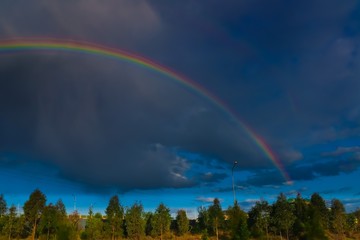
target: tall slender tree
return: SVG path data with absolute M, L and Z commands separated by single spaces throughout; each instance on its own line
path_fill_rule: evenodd
M 16 213 L 16 208 L 13 204 L 9 209 L 6 217 L 6 221 L 4 227 L 4 232 L 8 239 L 12 239 L 15 235 L 16 231 L 16 222 L 17 218 Z
M 305 201 L 301 196 L 299 192 L 294 202 L 294 214 L 296 218 L 294 224 L 293 228 L 294 234 L 300 238 L 302 238 L 305 236 L 306 232 L 306 224 L 307 226 L 309 220 L 308 218 L 309 210 L 308 206 Z
M 245 212 L 240 209 L 240 207 L 236 200 L 233 207 L 229 207 L 227 211 L 227 215 L 228 217 L 227 221 L 229 232 L 230 230 L 231 239 L 238 240 L 245 240 L 249 238 L 250 234 L 247 223 L 247 216 Z
M 261 201 L 257 201 L 253 207 L 251 209 L 248 214 L 248 219 L 249 227 L 254 238 L 255 237 L 261 237 L 265 235 L 268 240 L 269 236 L 269 232 L 270 218 L 271 207 L 268 203 L 267 201 L 263 200 Z
M 0 235 L 2 231 L 6 224 L 6 215 L 5 217 L 7 210 L 7 204 L 3 195 L 2 193 L 0 196 Z
M 170 230 L 171 220 L 170 209 L 166 207 L 163 203 L 160 203 L 156 210 L 154 214 L 153 221 L 153 231 L 154 235 L 159 236 L 161 240 L 163 239 L 164 234 L 168 233 Z
M 185 235 L 189 230 L 189 220 L 188 218 L 185 210 L 178 210 L 176 218 L 176 226 L 178 235 L 181 236 Z
M 209 214 L 209 220 L 212 232 L 213 233 L 215 233 L 216 237 L 217 240 L 219 239 L 219 229 L 221 228 L 224 221 L 224 214 L 221 207 L 219 199 L 215 198 L 212 205 L 210 206 L 208 210 Z
M 320 222 L 323 229 L 329 229 L 329 211 L 324 200 L 318 193 L 313 193 L 315 194 L 312 194 L 310 202 L 313 209 L 320 217 Z
M 207 232 L 209 227 L 209 214 L 207 209 L 205 209 L 207 208 L 202 206 L 198 208 L 198 214 L 197 223 L 199 232 Z
M 344 233 L 345 223 L 346 225 L 346 220 L 345 209 L 342 203 L 337 199 L 333 199 L 331 203 L 331 210 L 330 214 L 331 224 L 331 228 L 334 233 L 338 235 L 338 237 L 342 237 Z
M 122 236 L 123 232 L 122 229 L 123 224 L 124 210 L 120 203 L 119 199 L 117 195 L 116 195 L 111 198 L 107 207 L 105 211 L 107 218 L 107 223 L 110 229 L 111 235 L 111 239 L 113 240 L 117 239 Z
M 281 238 L 282 236 L 282 231 L 284 231 L 285 229 L 287 240 L 289 240 L 289 231 L 293 225 L 295 221 L 295 216 L 294 216 L 292 207 L 288 202 L 286 197 L 282 192 L 278 197 L 276 202 L 274 204 L 273 203 L 271 216 L 274 224 L 280 233 Z
M 144 216 L 144 212 L 142 204 L 138 203 L 135 203 L 135 204 L 130 207 L 132 208 L 127 209 L 125 216 L 125 223 L 127 236 L 131 239 L 136 239 L 138 240 L 142 238 L 145 234 L 145 224 L 146 224 Z
M 7 209 L 7 204 L 3 194 L 0 194 L 0 218 L 6 215 Z
M 35 189 L 31 194 L 29 198 L 25 203 L 23 207 L 24 213 L 26 220 L 31 227 L 32 229 L 31 240 L 35 240 L 37 228 L 41 215 L 45 207 L 46 201 L 46 197 L 39 189 Z

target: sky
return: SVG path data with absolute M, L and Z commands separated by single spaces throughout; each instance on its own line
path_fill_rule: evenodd
M 69 212 L 76 209 L 83 213 L 92 205 L 96 211 L 103 211 L 112 195 L 117 194 L 125 207 L 140 201 L 149 212 L 163 201 L 174 213 L 178 208 L 187 209 L 189 216 L 196 216 L 197 207 L 210 205 L 214 198 L 219 198 L 224 209 L 233 203 L 232 172 L 238 203 L 247 211 L 256 201 L 263 199 L 273 202 L 281 191 L 292 199 L 298 192 L 307 199 L 316 191 L 327 201 L 337 198 L 343 201 L 348 212 L 360 208 L 360 188 L 357 183 L 360 176 L 360 41 L 360 7 L 357 1 L 344 0 L 322 1 L 254 0 L 202 1 L 198 0 L 168 1 L 125 0 L 31 1 L 12 0 L 0 2 L 0 42 L 31 39 L 81 42 L 131 53 L 156 63 L 190 81 L 193 85 L 189 86 L 159 71 L 134 63 L 99 55 L 83 54 L 75 51 L 41 50 L 8 52 L 0 48 L 0 190 L 9 204 L 22 205 L 36 187 L 45 193 L 49 202 L 55 202 L 59 197 L 64 201 Z

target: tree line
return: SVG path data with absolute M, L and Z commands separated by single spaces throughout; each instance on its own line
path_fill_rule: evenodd
M 289 199 L 281 193 L 275 202 L 271 204 L 264 200 L 259 201 L 247 212 L 241 209 L 236 201 L 233 206 L 223 209 L 219 200 L 215 198 L 211 206 L 198 208 L 198 218 L 190 221 L 185 210 L 178 210 L 174 219 L 172 219 L 169 208 L 161 202 L 154 212 L 145 212 L 142 204 L 138 202 L 127 208 L 122 206 L 117 195 L 111 197 L 104 215 L 93 212 L 93 207 L 89 208 L 86 218 L 82 218 L 77 211 L 67 214 L 65 206 L 60 198 L 56 203 L 46 204 L 46 195 L 37 189 L 30 194 L 29 199 L 23 204 L 23 213 L 19 214 L 16 207 L 12 205 L 8 207 L 3 195 L 0 195 L 0 239 L 40 239 L 73 240 L 77 239 L 90 240 L 145 239 L 200 239 L 204 240 L 211 239 L 232 239 L 236 240 L 257 239 L 300 239 L 343 239 L 348 238 L 359 239 L 360 233 L 360 209 L 350 213 L 346 213 L 343 203 L 339 200 L 333 199 L 329 205 L 318 193 L 314 193 L 310 199 L 303 199 L 299 193 L 295 199 Z

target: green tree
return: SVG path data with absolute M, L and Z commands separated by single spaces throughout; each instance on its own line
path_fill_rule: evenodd
M 55 207 L 59 217 L 61 220 L 65 220 L 67 217 L 66 208 L 62 200 L 60 199 L 56 202 Z
M 314 193 L 311 197 L 310 203 L 313 208 L 314 212 L 315 211 L 317 212 L 314 214 L 318 214 L 320 217 L 320 222 L 323 229 L 328 229 L 329 227 L 329 211 L 324 200 L 318 193 Z
M 333 199 L 331 203 L 331 209 L 330 213 L 331 227 L 332 231 L 338 235 L 338 236 L 342 236 L 344 234 L 344 230 L 346 222 L 346 220 L 345 209 L 342 203 L 337 199 Z
M 10 239 L 14 238 L 16 233 L 16 222 L 17 218 L 16 213 L 16 208 L 13 204 L 9 209 L 8 213 L 5 219 L 6 219 L 4 227 L 4 232 L 6 236 Z
M 245 240 L 249 238 L 250 234 L 247 223 L 247 216 L 245 212 L 240 209 L 240 207 L 236 200 L 233 207 L 229 207 L 227 211 L 228 221 L 227 219 L 228 228 L 230 231 L 231 239 L 236 240 Z
M 0 194 L 0 217 L 2 217 L 6 215 L 7 209 L 7 204 L 5 199 L 3 195 L 4 194 Z
M 197 224 L 198 232 L 202 232 L 206 231 L 206 235 L 209 227 L 209 214 L 206 208 L 204 207 L 199 207 L 198 209 L 198 213 Z
M 110 228 L 111 234 L 111 239 L 113 240 L 117 239 L 122 236 L 123 232 L 122 231 L 123 220 L 124 214 L 124 210 L 120 203 L 118 196 L 117 197 L 116 195 L 111 198 L 107 207 L 105 211 L 107 218 L 107 223 Z
M 164 235 L 170 231 L 171 220 L 170 209 L 166 207 L 163 203 L 160 203 L 155 212 L 153 218 L 153 225 L 152 223 L 153 229 L 153 234 L 156 236 L 160 236 L 160 239 L 162 240 Z
M 44 234 L 46 234 L 46 238 L 47 240 L 49 239 L 51 235 L 55 235 L 59 226 L 61 220 L 60 218 L 60 214 L 57 209 L 53 204 L 49 204 L 49 205 L 45 207 L 42 213 L 42 216 L 39 223 L 39 230 Z
M 178 235 L 181 236 L 185 235 L 189 230 L 189 220 L 188 218 L 185 210 L 178 210 L 176 218 L 176 227 Z
M 209 214 L 209 223 L 211 227 L 212 233 L 214 233 L 216 235 L 216 239 L 218 240 L 219 238 L 219 229 L 221 228 L 224 221 L 224 214 L 221 207 L 219 199 L 215 198 L 212 205 L 210 206 L 208 210 Z
M 75 209 L 75 211 L 71 213 L 68 217 L 68 223 L 65 225 L 64 225 L 60 235 L 61 235 L 62 238 L 67 240 L 67 239 L 71 240 L 73 239 L 77 239 L 79 235 L 80 227 L 80 214 Z
M 248 213 L 249 217 L 248 219 L 249 227 L 254 238 L 255 237 L 261 237 L 265 235 L 266 235 L 267 239 L 269 238 L 269 234 L 270 216 L 271 208 L 268 203 L 267 201 L 263 200 L 261 201 L 257 201 L 255 204 Z
M 152 227 L 153 219 L 153 214 L 152 212 L 148 212 L 146 213 L 145 214 L 145 234 L 147 235 L 151 235 L 153 231 L 153 225 Z
M 274 225 L 275 225 L 279 232 L 281 237 L 282 237 L 282 231 L 285 230 L 286 234 L 287 240 L 289 240 L 289 231 L 293 225 L 295 221 L 295 216 L 294 216 L 292 207 L 288 201 L 286 197 L 282 192 L 278 197 L 276 202 L 273 204 L 272 208 L 271 217 Z
M 139 240 L 140 239 L 144 236 L 145 232 L 145 225 L 146 223 L 144 217 L 144 212 L 142 204 L 138 203 L 136 203 L 129 209 L 127 209 L 125 216 L 125 223 L 127 235 L 130 239 L 135 239 Z
M 6 219 L 5 218 L 7 217 L 5 217 L 7 210 L 7 204 L 3 195 L 2 193 L 0 196 L 0 235 L 2 231 L 3 233 L 3 229 L 6 223 Z
M 35 240 L 36 233 L 38 224 L 42 213 L 45 207 L 46 201 L 46 197 L 40 190 L 36 189 L 31 194 L 29 198 L 25 203 L 23 207 L 25 217 L 28 224 L 32 229 L 31 240 Z
M 104 223 L 103 225 L 102 215 L 99 213 L 94 214 L 93 212 L 92 205 L 89 209 L 88 214 L 85 230 L 82 235 L 82 239 L 93 240 L 100 239 L 104 236 L 103 231 Z
M 301 239 L 303 239 L 306 233 L 306 224 L 307 224 L 309 220 L 308 216 L 309 212 L 309 210 L 308 206 L 305 201 L 301 196 L 302 195 L 298 194 L 294 202 L 294 214 L 296 218 L 294 224 L 293 229 L 294 235 L 300 238 Z

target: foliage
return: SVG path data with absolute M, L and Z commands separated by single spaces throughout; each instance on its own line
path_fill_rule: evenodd
M 102 216 L 99 212 L 94 215 L 92 208 L 91 206 L 89 209 L 87 222 L 86 224 L 85 231 L 82 233 L 81 238 L 91 240 L 100 239 L 103 237 L 104 233 L 103 229 L 104 227 Z
M 178 210 L 176 218 L 176 227 L 177 233 L 179 236 L 183 236 L 184 234 L 188 233 L 189 229 L 189 220 L 188 218 L 185 210 Z
M 0 217 L 1 217 L 5 216 L 7 209 L 7 204 L 3 195 L 4 194 L 0 194 Z
M 317 212 L 316 214 L 319 214 L 320 218 L 320 222 L 322 226 L 323 229 L 328 229 L 329 227 L 329 213 L 328 209 L 324 200 L 318 193 L 314 193 L 311 197 L 310 203 L 313 208 L 313 210 Z
M 284 230 L 286 231 L 286 236 L 288 240 L 289 238 L 289 231 L 293 225 L 295 221 L 295 216 L 294 216 L 292 207 L 288 201 L 286 197 L 282 192 L 278 197 L 276 202 L 274 203 L 272 207 L 271 218 L 274 225 L 281 235 Z
M 152 239 L 150 235 L 158 239 L 210 239 L 208 232 L 220 239 L 248 239 L 250 235 L 255 239 L 282 239 L 285 232 L 287 238 L 302 240 L 310 239 L 315 240 L 338 239 L 359 239 L 360 233 L 360 209 L 347 214 L 343 204 L 337 199 L 332 200 L 330 211 L 326 208 L 325 202 L 319 194 L 313 194 L 310 201 L 304 200 L 299 194 L 295 200 L 288 201 L 283 193 L 279 195 L 276 202 L 271 205 L 265 201 L 258 201 L 247 214 L 241 209 L 237 202 L 227 209 L 225 218 L 219 200 L 215 199 L 208 209 L 204 207 L 199 207 L 197 221 L 188 219 L 185 210 L 178 210 L 176 220 L 171 221 L 170 210 L 164 204 L 160 204 L 155 212 L 149 212 L 145 213 L 141 204 L 137 203 L 127 210 L 125 215 L 117 197 L 112 197 L 106 210 L 106 215 L 102 216 L 99 212 L 95 214 L 90 206 L 85 228 L 80 227 L 81 216 L 76 211 L 67 216 L 64 203 L 60 200 L 53 204 L 44 205 L 47 197 L 38 190 L 34 190 L 24 205 L 24 214 L 20 215 L 14 205 L 6 209 L 5 213 L 0 217 L 2 224 L 0 239 L 34 239 L 34 235 L 40 239 L 73 240 L 79 239 L 80 233 L 83 240 L 119 239 L 124 236 L 128 239 Z M 198 229 L 192 236 L 187 234 L 191 223 L 192 229 Z M 124 235 L 113 235 L 111 226 L 115 226 L 115 232 Z M 0 201 L 4 201 L 2 194 Z M 179 237 L 174 236 L 175 232 Z M 170 223 L 172 227 L 170 233 Z
M 164 234 L 166 234 L 170 231 L 171 217 L 170 213 L 170 209 L 166 207 L 163 203 L 160 203 L 156 210 L 154 214 L 152 223 L 153 231 L 153 235 L 156 236 L 160 236 L 160 239 L 163 239 Z
M 45 196 L 40 190 L 36 189 L 31 194 L 29 198 L 25 203 L 23 208 L 25 217 L 26 220 L 28 225 L 32 228 L 32 239 L 34 240 L 36 235 L 37 227 L 38 224 L 42 213 L 45 207 L 46 202 L 46 198 Z
M 210 206 L 208 210 L 209 216 L 209 222 L 211 233 L 216 235 L 216 239 L 218 240 L 219 238 L 219 230 L 222 226 L 224 221 L 224 214 L 221 207 L 219 199 L 215 198 L 212 205 Z
M 125 223 L 127 236 L 131 239 L 136 239 L 138 240 L 142 238 L 145 234 L 145 225 L 144 212 L 142 204 L 136 203 L 131 207 L 131 208 L 126 211 L 125 218 Z
M 346 222 L 346 220 L 345 209 L 343 205 L 339 200 L 335 199 L 333 199 L 331 203 L 330 219 L 331 221 L 331 230 L 335 233 L 339 235 L 343 235 Z
M 262 200 L 255 203 L 254 207 L 249 211 L 248 216 L 249 216 L 248 221 L 249 227 L 251 230 L 253 237 L 261 237 L 266 235 L 267 236 L 269 232 L 270 218 L 271 207 L 269 205 L 267 201 Z
M 250 234 L 247 224 L 247 216 L 245 212 L 240 209 L 240 207 L 237 202 L 235 202 L 233 207 L 229 207 L 227 211 L 228 221 L 227 219 L 228 226 L 229 232 L 230 230 L 231 239 L 238 240 L 245 240 L 249 238 Z
M 201 207 L 198 208 L 198 216 L 197 220 L 198 224 L 197 223 L 198 232 L 204 232 L 206 229 L 206 233 L 209 223 L 209 214 L 206 208 L 201 206 Z
M 114 240 L 122 237 L 123 232 L 122 229 L 123 224 L 124 210 L 120 203 L 118 196 L 117 197 L 116 195 L 111 198 L 107 207 L 105 211 L 107 220 L 107 225 L 110 231 L 111 239 Z

